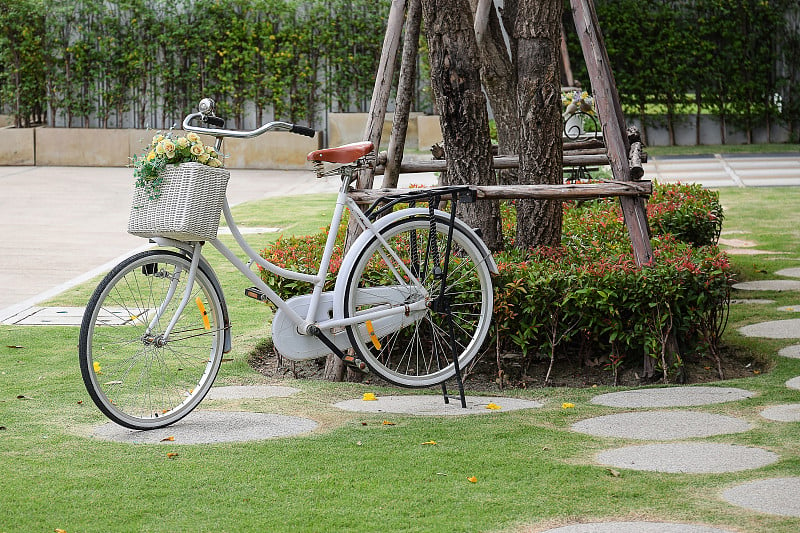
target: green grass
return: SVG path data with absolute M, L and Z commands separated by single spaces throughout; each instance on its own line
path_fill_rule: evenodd
M 592 396 L 609 388 L 516 390 L 506 394 L 543 401 L 542 409 L 452 418 L 368 415 L 339 411 L 330 404 L 371 391 L 379 396 L 405 392 L 362 384 L 288 381 L 304 391 L 294 397 L 260 400 L 203 402 L 205 409 L 244 409 L 312 417 L 320 423 L 320 429 L 309 436 L 255 442 L 206 445 L 135 445 L 106 442 L 90 437 L 92 427 L 105 422 L 83 388 L 77 363 L 77 327 L 0 327 L 0 532 L 65 531 L 326 531 L 516 531 L 524 525 L 558 525 L 577 519 L 645 519 L 702 523 L 746 531 L 793 532 L 800 528 L 800 519 L 776 517 L 735 508 L 717 497 L 724 488 L 747 480 L 796 475 L 800 468 L 800 426 L 766 421 L 757 415 L 764 406 L 796 402 L 798 393 L 783 386 L 784 381 L 800 374 L 800 360 L 777 359 L 771 372 L 724 383 L 756 391 L 756 397 L 736 403 L 697 408 L 704 411 L 742 416 L 756 427 L 748 432 L 703 440 L 765 447 L 779 454 L 782 460 L 763 469 L 730 474 L 680 475 L 621 470 L 618 477 L 592 460 L 596 452 L 635 441 L 599 438 L 569 432 L 575 421 L 616 411 L 588 403 Z M 721 198 L 728 211 L 725 228 L 743 231 L 761 247 L 790 252 L 783 260 L 733 258 L 745 278 L 786 266 L 800 266 L 797 230 L 790 224 L 800 197 L 800 189 L 725 189 Z M 214 252 L 208 255 L 227 290 L 234 325 L 234 362 L 224 363 L 218 383 L 267 383 L 246 365 L 247 353 L 267 333 L 268 309 L 240 295 L 245 286 Z M 307 233 L 327 224 L 323 198 L 263 201 L 234 209 L 250 226 L 292 226 L 290 232 Z M 773 309 L 778 306 L 756 307 L 757 314 L 735 305 L 725 341 L 768 359 L 787 342 L 743 340 L 734 327 L 766 317 L 786 317 Z M 87 285 L 60 297 L 59 302 L 82 306 L 93 287 Z M 254 246 L 266 245 L 275 235 L 247 236 Z M 793 296 L 779 293 L 779 302 L 790 302 Z M 575 403 L 575 409 L 561 409 L 562 402 Z M 387 417 L 396 425 L 382 425 Z M 421 445 L 434 439 L 436 446 Z

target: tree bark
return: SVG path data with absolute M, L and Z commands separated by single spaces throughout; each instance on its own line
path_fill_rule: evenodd
M 558 184 L 562 182 L 562 138 L 560 74 L 559 65 L 562 6 L 561 0 L 518 0 L 516 8 L 516 16 L 514 22 L 514 40 L 516 44 L 516 55 L 514 59 L 517 75 L 517 101 L 520 123 L 520 184 Z M 562 202 L 555 200 L 521 200 L 517 205 L 517 226 L 516 243 L 518 247 L 555 246 L 560 245 L 562 224 Z
M 479 46 L 481 66 L 481 79 L 494 115 L 497 131 L 499 155 L 515 155 L 519 153 L 519 127 L 518 110 L 516 98 L 517 86 L 516 74 L 509 51 L 504 38 L 499 18 L 492 0 L 489 0 L 490 6 L 481 35 Z M 509 169 L 498 172 L 497 179 L 500 184 L 514 184 L 518 182 L 516 169 Z M 477 11 L 480 0 L 470 0 L 472 10 Z
M 468 0 L 422 0 L 423 16 L 430 52 L 432 86 L 439 110 L 447 164 L 448 182 L 453 185 L 462 184 L 493 185 L 497 182 L 494 178 L 486 101 L 481 87 L 478 58 L 479 54 Z M 502 249 L 502 236 L 499 212 L 499 204 L 496 200 L 469 204 L 460 202 L 458 216 L 470 225 L 479 229 L 486 244 L 493 250 Z

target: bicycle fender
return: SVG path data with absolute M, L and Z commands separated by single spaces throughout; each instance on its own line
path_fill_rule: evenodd
M 334 317 L 339 319 L 344 317 L 344 296 L 346 281 L 350 276 L 351 271 L 357 258 L 357 252 L 364 247 L 372 237 L 372 233 L 364 231 L 354 242 L 342 261 L 334 290 Z M 478 236 L 476 232 L 460 219 L 456 218 L 455 224 L 481 251 L 486 260 L 487 266 L 492 274 L 498 274 L 499 270 L 490 251 L 484 241 Z M 372 224 L 375 232 L 379 233 L 387 226 L 399 220 L 421 215 L 425 217 L 429 216 L 429 208 L 408 208 L 386 215 Z M 435 214 L 450 221 L 450 213 L 435 209 Z

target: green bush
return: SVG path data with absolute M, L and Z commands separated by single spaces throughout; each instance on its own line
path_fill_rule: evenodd
M 611 199 L 565 203 L 562 247 L 520 251 L 513 246 L 514 210 L 508 203 L 502 211 L 507 250 L 495 256 L 501 274 L 495 278 L 494 341 L 501 351 L 519 352 L 529 361 L 572 353 L 599 360 L 615 373 L 624 362 L 650 356 L 666 378 L 680 365 L 680 357 L 670 361 L 665 348 L 670 337 L 676 338 L 682 354 L 699 353 L 718 357 L 718 343 L 725 320 L 733 274 L 726 255 L 711 243 L 718 233 L 722 218 L 718 195 L 690 185 L 657 186 L 648 208 L 654 220 L 654 262 L 641 268 L 636 265 L 618 202 Z M 328 231 L 309 236 L 280 239 L 261 253 L 264 257 L 282 267 L 315 274 Z M 309 292 L 309 284 L 286 280 L 262 270 L 262 278 L 285 298 Z M 332 289 L 341 261 L 345 231 L 340 229 L 327 289 Z
M 705 189 L 699 184 L 676 184 L 674 185 L 656 185 L 648 207 L 649 224 L 656 234 L 671 234 L 680 240 L 697 246 L 712 245 L 717 243 L 722 228 L 723 212 L 718 193 Z

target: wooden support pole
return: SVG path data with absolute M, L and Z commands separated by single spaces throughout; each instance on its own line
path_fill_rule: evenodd
M 611 181 L 583 184 L 575 184 L 553 185 L 547 184 L 507 186 L 469 186 L 477 192 L 477 198 L 490 200 L 499 199 L 516 199 L 520 198 L 537 199 L 582 200 L 609 197 L 638 197 L 650 195 L 652 191 L 652 183 L 648 181 L 627 182 Z M 349 194 L 357 203 L 371 203 L 387 195 L 393 195 L 419 191 L 419 189 L 367 189 L 363 190 L 353 190 Z M 445 200 L 450 197 L 445 195 L 441 198 Z
M 608 152 L 608 157 L 614 178 L 619 181 L 628 181 L 632 179 L 628 157 L 630 148 L 625 133 L 626 129 L 618 94 L 592 0 L 571 0 L 573 15 L 595 98 L 595 102 L 601 121 L 604 139 Z M 635 258 L 639 265 L 651 263 L 653 256 L 644 203 L 639 198 L 621 197 L 620 201 L 631 240 Z
M 388 102 L 392 86 L 396 60 L 405 14 L 406 0 L 392 0 L 381 56 L 376 77 L 376 81 L 371 102 L 369 116 L 363 139 L 372 141 L 377 149 L 380 145 L 382 131 Z M 374 175 L 371 170 L 367 169 L 360 172 L 357 181 L 359 188 L 372 188 Z
M 407 134 L 408 123 L 416 74 L 416 64 L 422 14 L 421 7 L 421 0 L 409 0 L 406 20 L 405 31 L 394 118 L 388 149 L 388 157 L 384 177 L 383 186 L 389 188 L 397 187 Z

